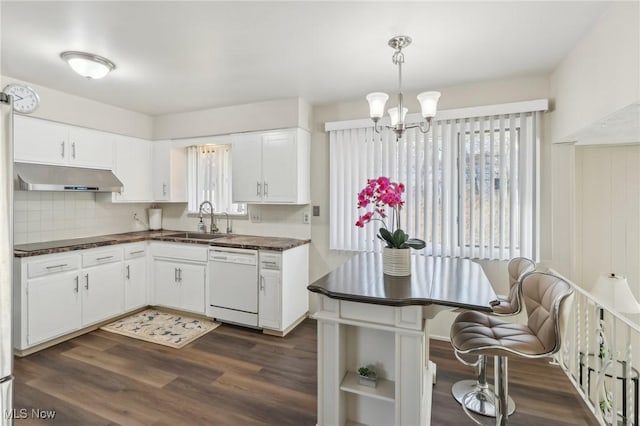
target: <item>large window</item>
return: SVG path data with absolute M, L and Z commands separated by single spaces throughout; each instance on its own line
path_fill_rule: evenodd
M 188 213 L 198 213 L 200 204 L 204 201 L 211 201 L 215 213 L 225 213 L 239 215 L 246 215 L 246 203 L 233 203 L 231 195 L 232 186 L 231 181 L 231 145 L 204 145 L 200 146 L 191 146 L 187 148 L 188 160 Z
M 384 131 L 380 136 L 370 128 L 330 130 L 330 187 L 331 199 L 330 222 L 330 248 L 341 250 L 378 251 L 382 246 L 376 235 L 378 227 L 375 222 L 358 229 L 354 224 L 358 215 L 356 194 L 371 177 L 387 176 L 406 185 L 405 206 L 402 210 L 402 227 L 410 236 L 426 240 L 426 254 L 491 259 L 509 259 L 517 256 L 536 257 L 537 247 L 537 207 L 536 168 L 537 112 L 480 117 L 449 119 L 434 122 L 431 131 L 425 135 L 415 129 L 407 131 L 402 139 L 397 142 L 392 131 Z

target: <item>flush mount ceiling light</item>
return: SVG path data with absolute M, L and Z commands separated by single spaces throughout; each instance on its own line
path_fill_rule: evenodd
M 60 57 L 67 62 L 72 69 L 81 76 L 91 79 L 99 79 L 105 77 L 108 73 L 116 68 L 115 64 L 108 59 L 101 56 L 89 53 L 76 51 L 65 51 L 60 54 Z
M 388 45 L 395 50 L 391 61 L 398 66 L 399 93 L 398 94 L 398 106 L 388 110 L 391 126 L 383 126 L 393 130 L 396 134 L 396 140 L 400 139 L 406 129 L 418 127 L 422 133 L 427 133 L 431 126 L 431 120 L 436 114 L 437 104 L 441 94 L 436 91 L 422 92 L 416 96 L 421 106 L 422 116 L 425 121 L 418 124 L 406 126 L 405 119 L 408 109 L 403 107 L 402 78 L 402 65 L 404 62 L 404 56 L 402 49 L 410 45 L 412 39 L 407 36 L 396 36 L 389 40 Z M 378 126 L 378 122 L 384 114 L 384 107 L 389 97 L 386 93 L 380 92 L 374 92 L 366 96 L 370 109 L 370 116 L 374 123 L 374 129 L 379 134 L 381 129 Z

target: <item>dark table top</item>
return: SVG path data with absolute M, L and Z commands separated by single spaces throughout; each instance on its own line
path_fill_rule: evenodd
M 308 290 L 337 299 L 359 302 L 394 306 L 425 305 L 435 304 L 459 308 L 464 308 L 482 311 L 491 311 L 491 301 L 495 301 L 497 297 L 491 284 L 484 273 L 480 265 L 468 259 L 412 255 L 412 275 L 405 277 L 396 277 L 383 274 L 382 255 L 375 253 L 359 253 L 340 267 L 317 280 L 308 286 Z

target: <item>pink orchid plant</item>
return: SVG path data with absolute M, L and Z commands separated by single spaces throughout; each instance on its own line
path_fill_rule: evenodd
M 404 204 L 402 198 L 405 188 L 404 184 L 396 182 L 392 182 L 388 177 L 381 176 L 376 179 L 368 179 L 367 184 L 358 194 L 358 208 L 371 209 L 360 216 L 355 225 L 361 228 L 371 221 L 376 220 L 381 222 L 382 226 L 379 230 L 378 238 L 385 241 L 388 248 L 394 248 L 399 249 L 408 248 L 421 249 L 425 247 L 425 242 L 419 239 L 411 238 L 400 228 L 400 210 Z M 392 226 L 391 230 L 387 228 L 387 224 L 383 219 L 387 218 L 387 206 L 390 210 Z

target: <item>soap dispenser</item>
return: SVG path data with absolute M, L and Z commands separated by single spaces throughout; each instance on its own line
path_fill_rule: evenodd
M 206 233 L 207 231 L 206 225 L 203 223 L 202 218 L 203 220 L 202 216 L 200 216 L 200 220 L 197 226 L 197 231 L 202 233 Z

